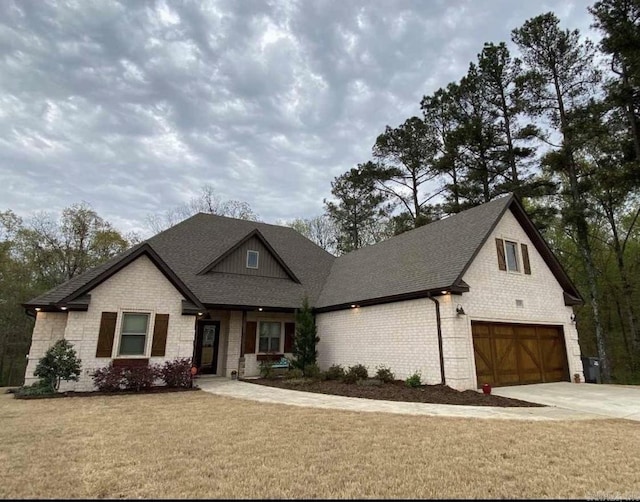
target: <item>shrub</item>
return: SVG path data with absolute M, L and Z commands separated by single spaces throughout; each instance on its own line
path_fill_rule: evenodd
M 320 340 L 317 333 L 314 316 L 306 295 L 303 299 L 301 308 L 296 310 L 295 319 L 296 325 L 294 343 L 292 352 L 294 359 L 293 363 L 295 367 L 302 369 L 307 377 L 306 368 L 311 365 L 316 365 L 317 353 L 316 344 Z
M 340 365 L 333 365 L 324 373 L 326 380 L 340 380 L 344 378 L 345 372 L 344 368 Z
M 318 366 L 315 363 L 313 364 L 306 365 L 303 371 L 305 377 L 313 379 L 317 379 L 320 378 L 321 372 Z
M 140 391 L 152 387 L 158 375 L 158 368 L 154 365 L 147 365 L 149 366 L 129 367 L 125 367 L 123 373 L 123 385 L 126 390 Z
M 93 374 L 93 381 L 98 390 L 105 392 L 115 392 L 123 389 L 128 390 L 140 391 L 152 387 L 156 379 L 161 376 L 158 368 L 154 365 L 137 367 L 114 367 L 111 362 L 108 366 L 95 370 Z
M 106 392 L 114 392 L 122 389 L 123 383 L 123 368 L 119 367 L 114 367 L 111 362 L 108 366 L 95 370 L 92 377 L 94 385 L 98 388 L 99 391 Z
M 65 338 L 57 341 L 54 345 L 49 348 L 45 354 L 39 361 L 33 375 L 40 377 L 40 379 L 56 391 L 58 390 L 62 380 L 69 381 L 69 380 L 78 381 L 81 370 L 81 362 L 72 346 Z
M 350 384 L 356 383 L 359 380 L 366 380 L 368 377 L 368 371 L 365 366 L 360 364 L 356 364 L 356 365 L 349 367 L 344 376 L 343 379 L 344 382 Z
M 54 388 L 50 384 L 43 380 L 41 380 L 28 386 L 23 386 L 15 390 L 15 394 L 19 396 L 46 395 L 55 393 Z
M 192 379 L 191 376 L 191 362 L 190 358 L 183 358 L 170 361 L 166 361 L 163 366 L 158 368 L 158 375 L 168 387 L 183 387 L 187 388 L 191 386 Z
M 292 368 L 285 374 L 285 378 L 288 379 L 301 379 L 304 377 L 304 373 L 301 369 L 297 368 Z
M 275 376 L 275 372 L 273 368 L 272 367 L 272 362 L 270 361 L 261 361 L 260 366 L 260 374 L 263 378 L 267 379 L 271 379 Z
M 405 380 L 405 384 L 409 387 L 414 388 L 419 387 L 421 384 L 421 374 L 418 372 L 416 372 L 410 376 Z
M 395 381 L 395 376 L 393 372 L 392 372 L 390 368 L 382 365 L 377 368 L 376 377 L 377 379 L 384 383 L 389 383 Z

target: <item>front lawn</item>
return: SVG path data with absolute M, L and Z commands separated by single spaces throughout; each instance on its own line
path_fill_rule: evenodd
M 352 412 L 271 405 L 220 397 L 201 392 L 39 400 L 15 400 L 12 395 L 0 394 L 0 498 L 122 498 L 434 498 L 551 497 L 555 498 L 636 497 L 640 496 L 640 423 L 617 420 L 562 422 L 534 422 L 447 418 Z

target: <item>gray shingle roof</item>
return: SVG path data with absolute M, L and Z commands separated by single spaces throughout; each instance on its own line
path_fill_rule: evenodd
M 353 303 L 357 304 L 363 301 L 427 290 L 445 289 L 454 286 L 489 233 L 512 200 L 510 196 L 504 197 L 399 235 L 374 245 L 365 247 L 342 256 L 335 261 L 319 299 L 315 306 L 319 308 Z
M 317 308 L 335 307 L 464 286 L 462 275 L 504 212 L 510 206 L 567 292 L 579 297 L 579 294 L 520 206 L 511 195 L 493 201 L 378 243 L 335 258 L 291 228 L 199 213 L 105 263 L 30 301 L 27 306 L 41 306 L 55 304 L 84 288 L 95 287 L 89 282 L 101 280 L 100 275 L 116 269 L 119 263 L 137 258 L 129 255 L 145 251 L 158 256 L 163 267 L 171 269 L 177 278 L 201 303 L 209 305 L 256 306 L 279 308 L 297 308 L 306 293 L 309 297 L 310 303 Z M 300 282 L 284 279 L 215 272 L 198 274 L 257 228 L 260 233 Z

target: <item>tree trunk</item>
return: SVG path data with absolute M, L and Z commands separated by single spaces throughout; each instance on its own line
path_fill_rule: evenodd
M 622 83 L 625 102 L 624 108 L 628 120 L 632 135 L 636 160 L 640 160 L 640 132 L 634 110 L 633 101 L 633 90 L 631 87 L 628 76 L 627 65 L 622 61 Z
M 510 127 L 510 118 L 504 90 L 501 85 L 500 90 L 501 105 L 502 107 L 503 120 L 507 142 L 507 157 L 508 165 L 510 166 L 513 190 L 515 190 L 518 184 L 518 175 L 517 166 L 515 160 L 515 155 Z
M 553 77 L 560 118 L 561 130 L 563 138 L 563 145 L 567 166 L 571 200 L 570 207 L 572 214 L 572 218 L 576 231 L 576 239 L 586 272 L 589 294 L 589 299 L 592 311 L 594 326 L 602 379 L 605 384 L 611 381 L 611 372 L 606 342 L 600 316 L 598 288 L 597 283 L 597 274 L 589 241 L 588 228 L 585 207 L 585 199 L 581 196 L 576 165 L 572 149 L 572 139 L 569 135 L 569 131 L 562 93 L 560 87 L 558 75 L 555 71 Z

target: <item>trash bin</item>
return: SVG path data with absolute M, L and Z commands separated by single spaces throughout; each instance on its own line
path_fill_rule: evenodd
M 583 370 L 586 383 L 601 383 L 600 366 L 599 358 L 595 357 L 581 357 L 582 362 L 583 366 Z

